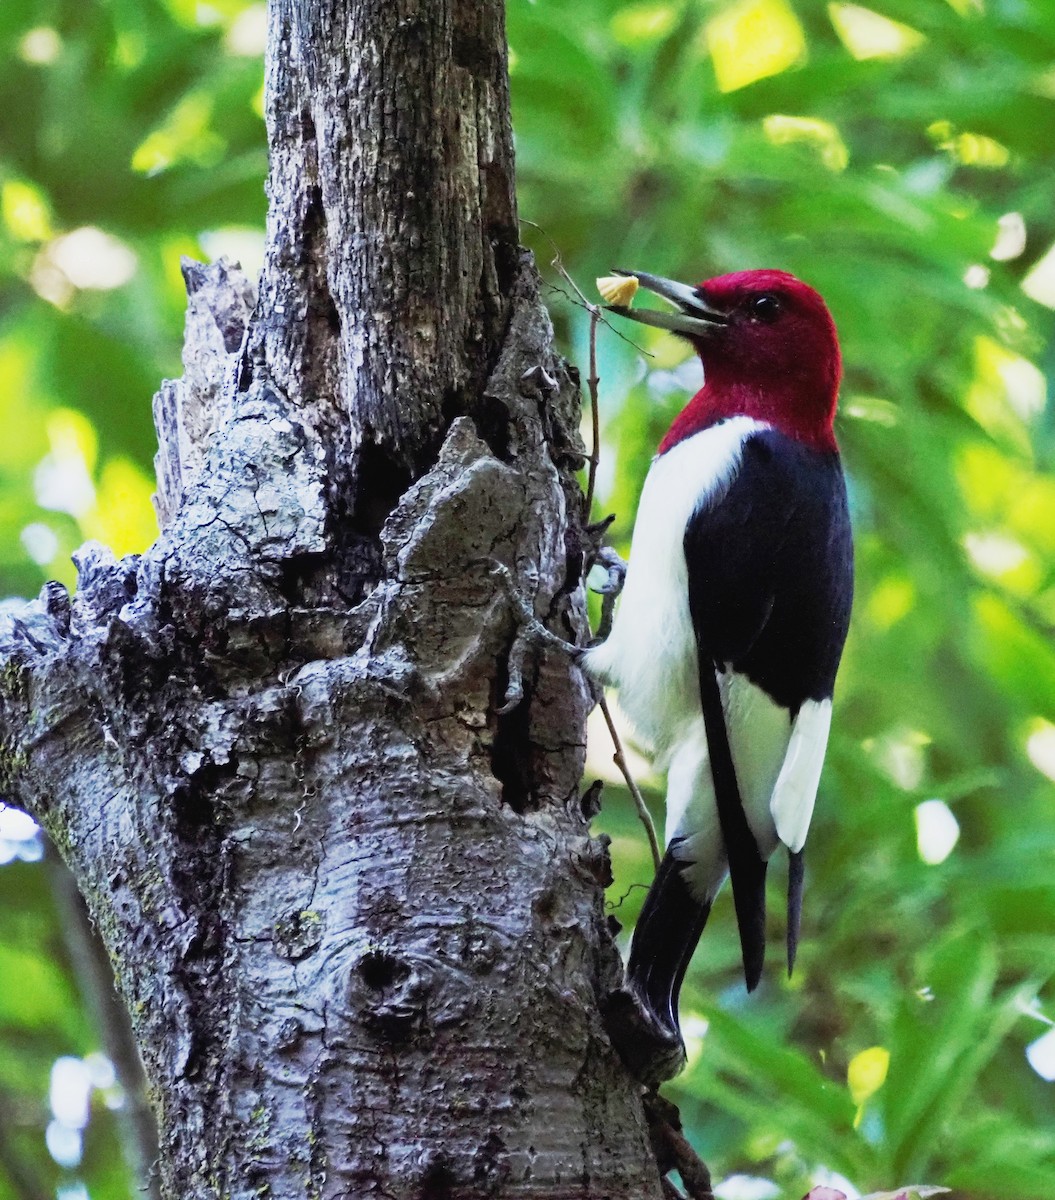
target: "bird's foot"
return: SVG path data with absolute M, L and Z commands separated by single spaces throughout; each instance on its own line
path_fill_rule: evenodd
M 623 590 L 628 565 L 611 546 L 598 546 L 595 551 L 593 564 L 588 577 L 588 581 L 604 572 L 604 581 L 589 584 L 592 591 L 602 596 L 600 621 L 594 637 L 594 645 L 604 642 L 610 634 L 613 622 L 615 601 Z
M 654 1089 L 662 1082 L 675 1076 L 683 1069 L 686 1059 L 685 1047 L 678 1031 L 662 1024 L 631 988 L 622 987 L 608 994 L 602 1009 L 606 1029 L 612 1042 L 630 1073 L 649 1088 Z
M 524 698 L 524 666 L 529 650 L 552 649 L 568 655 L 577 663 L 584 652 L 583 648 L 565 640 L 547 628 L 536 615 L 509 568 L 495 559 L 491 566 L 491 574 L 503 584 L 517 618 L 517 631 L 508 657 L 508 680 L 504 701 L 498 711 L 498 715 L 505 715 L 514 710 Z
M 594 557 L 593 568 L 602 568 L 605 572 L 606 577 L 603 583 L 591 584 L 591 590 L 598 594 L 618 596 L 622 591 L 627 569 L 627 562 L 610 546 L 599 546 Z

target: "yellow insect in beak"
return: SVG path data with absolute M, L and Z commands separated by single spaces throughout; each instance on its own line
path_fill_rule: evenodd
M 639 282 L 636 276 L 630 275 L 624 276 L 610 275 L 596 279 L 596 288 L 606 303 L 624 307 L 629 307 L 639 287 Z

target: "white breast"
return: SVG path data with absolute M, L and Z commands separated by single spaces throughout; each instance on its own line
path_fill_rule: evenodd
M 654 749 L 661 766 L 700 714 L 695 638 L 689 614 L 684 538 L 689 517 L 699 506 L 722 497 L 735 476 L 746 437 L 768 427 L 748 417 L 738 416 L 691 436 L 655 460 L 647 476 L 639 504 L 625 584 L 609 639 L 586 655 L 586 668 L 596 677 L 620 689 L 620 705 L 642 738 Z

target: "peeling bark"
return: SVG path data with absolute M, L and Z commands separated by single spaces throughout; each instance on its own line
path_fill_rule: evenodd
M 234 266 L 184 264 L 190 294 L 184 376 L 157 396 L 159 541 L 142 557 L 117 561 L 100 545 L 82 547 L 76 597 L 50 584 L 35 602 L 0 615 L 0 789 L 40 819 L 72 868 L 106 944 L 139 1041 L 160 1130 L 162 1190 L 169 1197 L 656 1197 L 662 1193 L 638 1093 L 608 1041 L 598 1008 L 622 977 L 601 902 L 609 869 L 605 844 L 590 837 L 579 794 L 589 693 L 568 658 L 551 650 L 528 655 L 522 703 L 500 715 L 519 618 L 494 568 L 502 563 L 546 626 L 570 641 L 583 636 L 577 382 L 556 355 L 533 269 L 517 246 L 501 3 L 496 0 L 277 0 L 272 5 L 267 79 L 272 165 L 267 257 L 258 295 Z

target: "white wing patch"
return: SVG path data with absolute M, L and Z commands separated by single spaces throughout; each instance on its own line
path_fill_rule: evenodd
M 831 699 L 821 701 L 807 700 L 801 706 L 793 724 L 786 754 L 772 794 L 771 811 L 779 839 L 793 852 L 798 852 L 805 843 L 815 803 L 831 725 Z
M 831 700 L 807 700 L 792 723 L 786 710 L 743 676 L 728 671 L 719 678 L 734 765 L 747 820 L 763 858 L 769 859 L 780 841 L 793 852 L 803 849 L 813 812 L 830 729 Z M 685 876 L 698 900 L 712 902 L 727 875 L 727 865 L 718 817 L 702 715 L 684 727 L 679 741 L 671 748 L 667 782 L 666 843 L 678 840 L 675 856 L 686 863 Z
M 794 729 L 789 712 L 744 676 L 728 670 L 718 675 L 721 697 L 738 786 L 748 824 L 763 858 L 769 860 L 780 840 L 773 810 L 779 779 L 787 760 Z M 716 806 L 702 713 L 683 729 L 681 737 L 672 748 L 668 770 L 666 841 L 681 839 L 674 855 L 692 865 L 684 873 L 698 899 L 712 901 L 726 875 L 727 865 Z
M 754 684 L 745 676 L 728 669 L 718 677 L 730 747 L 741 798 L 748 823 L 763 858 L 768 859 L 776 848 L 778 832 L 775 827 L 772 805 L 776 785 L 787 755 L 792 731 L 789 710 L 776 702 L 761 688 Z

